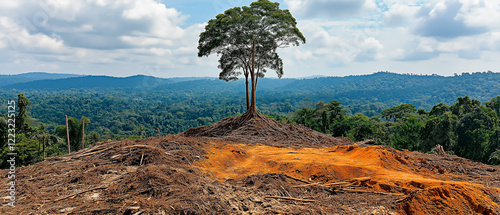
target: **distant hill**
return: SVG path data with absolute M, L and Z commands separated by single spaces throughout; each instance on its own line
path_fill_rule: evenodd
M 23 83 L 40 80 L 54 79 L 58 79 L 74 77 L 81 77 L 84 75 L 68 74 L 44 73 L 45 72 L 43 72 L 34 72 L 30 73 L 26 73 L 13 75 L 0 75 L 0 80 L 2 80 L 0 83 L 0 87 L 11 85 L 19 83 Z
M 216 80 L 219 78 L 211 77 L 178 77 L 174 78 L 167 78 L 173 82 L 177 83 L 182 82 L 198 80 Z
M 147 89 L 170 83 L 174 83 L 170 80 L 148 76 L 138 75 L 124 78 L 119 77 L 101 76 L 94 76 L 74 77 L 52 80 L 41 80 L 14 84 L 1 87 L 5 89 L 30 90 L 55 90 L 78 89 L 100 88 L 104 88 L 108 89 L 113 88 L 145 88 Z
M 42 80 L 19 83 L 1 86 L 4 90 L 16 89 L 17 90 L 63 90 L 68 89 L 109 88 L 143 88 L 150 89 L 159 87 L 166 90 L 182 90 L 186 89 L 195 90 L 212 90 L 216 91 L 232 89 L 238 91 L 244 91 L 243 79 L 228 82 L 222 81 L 216 78 L 206 77 L 167 78 L 167 79 L 148 76 L 138 75 L 124 78 L 119 77 L 103 76 L 89 76 L 65 78 L 50 80 Z M 259 90 L 271 89 L 275 89 L 283 87 L 296 81 L 296 79 L 285 79 L 263 78 L 259 80 Z
M 299 108 L 315 104 L 319 101 L 329 102 L 334 99 L 341 102 L 349 114 L 362 113 L 368 116 L 377 115 L 384 109 L 406 103 L 410 103 L 419 108 L 430 110 L 432 106 L 442 102 L 450 105 L 456 102 L 457 97 L 467 96 L 478 99 L 483 102 L 500 95 L 500 73 L 488 72 L 466 73 L 450 77 L 431 75 L 408 75 L 385 72 L 380 72 L 369 75 L 338 77 L 322 77 L 307 79 L 283 79 L 267 78 L 259 79 L 257 95 L 257 102 L 261 110 L 269 112 L 287 113 L 294 111 Z M 1 89 L 27 93 L 39 90 L 57 92 L 69 89 L 106 89 L 105 93 L 116 92 L 124 93 L 128 96 L 144 98 L 144 93 L 151 95 L 154 101 L 176 98 L 176 101 L 190 99 L 197 101 L 203 101 L 212 100 L 216 102 L 223 100 L 229 100 L 238 104 L 244 100 L 245 85 L 243 80 L 226 82 L 213 78 L 174 78 L 166 79 L 139 75 L 125 78 L 102 76 L 94 76 L 76 77 L 53 80 L 43 80 L 14 84 L 1 87 Z M 127 87 L 136 90 L 126 91 Z

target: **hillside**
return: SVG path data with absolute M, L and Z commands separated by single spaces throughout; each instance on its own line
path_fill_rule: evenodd
M 385 72 L 380 72 L 370 75 L 339 77 L 325 77 L 306 79 L 282 79 L 264 78 L 259 81 L 258 104 L 275 104 L 275 107 L 258 107 L 265 112 L 286 114 L 302 107 L 322 101 L 327 102 L 334 100 L 341 101 L 349 114 L 362 113 L 368 116 L 374 116 L 384 109 L 406 103 L 411 103 L 419 109 L 431 110 L 432 106 L 441 102 L 450 105 L 459 97 L 467 96 L 478 99 L 483 102 L 500 95 L 500 73 L 488 72 L 458 75 L 451 77 L 435 76 L 404 75 Z M 101 76 L 87 76 L 53 80 L 43 80 L 24 83 L 13 84 L 1 87 L 0 95 L 11 96 L 18 92 L 30 93 L 35 97 L 48 93 L 65 94 L 67 90 L 78 89 L 84 90 L 79 97 L 88 92 L 103 94 L 98 90 L 105 89 L 107 94 L 133 93 L 131 96 L 135 96 L 139 93 L 149 94 L 146 96 L 168 101 L 173 96 L 189 94 L 189 99 L 202 100 L 206 97 L 215 94 L 220 95 L 213 98 L 231 98 L 235 104 L 244 99 L 244 81 L 226 82 L 209 78 L 173 78 L 165 79 L 147 76 L 135 76 L 124 78 Z
M 171 83 L 171 81 L 164 79 L 148 76 L 139 75 L 123 78 L 104 76 L 95 76 L 73 77 L 58 79 L 51 79 L 39 80 L 22 83 L 13 84 L 2 87 L 5 89 L 37 90 L 57 90 L 80 89 L 85 89 L 100 88 L 104 89 L 119 88 L 132 88 L 136 87 L 147 88 L 151 87 L 151 85 L 162 85 L 166 84 Z
M 40 72 L 31 72 L 33 73 L 28 73 L 13 75 L 0 75 L 0 80 L 2 80 L 2 82 L 0 82 L 0 87 L 2 87 L 15 84 L 41 80 L 60 79 L 68 78 L 73 77 L 79 77 L 83 75 L 67 74 L 46 73 Z
M 252 117 L 243 115 L 223 120 L 210 126 L 192 129 L 180 134 L 137 140 L 127 140 L 102 142 L 75 153 L 51 158 L 38 164 L 18 168 L 16 175 L 16 208 L 4 205 L 0 209 L 2 214 L 218 214 L 477 214 L 500 214 L 500 168 L 472 162 L 455 156 L 428 154 L 396 150 L 386 147 L 355 144 L 346 139 L 336 138 L 316 132 L 304 127 L 275 122 L 262 116 Z M 0 181 L 6 185 L 8 179 L 4 177 Z M 5 176 L 8 170 L 1 170 Z

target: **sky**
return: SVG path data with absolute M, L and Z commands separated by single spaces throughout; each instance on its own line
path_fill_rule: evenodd
M 199 36 L 208 21 L 229 8 L 248 5 L 253 1 L 243 0 L 14 0 L 0 2 L 0 74 L 17 74 L 31 72 L 39 72 L 118 76 L 123 77 L 141 74 L 159 77 L 219 77 L 218 59 L 216 55 L 200 58 L 196 56 Z M 370 74 L 380 71 L 388 71 L 396 73 L 433 74 L 448 76 L 465 72 L 500 71 L 500 1 L 494 0 L 278 0 L 281 9 L 288 9 L 296 19 L 298 28 L 306 38 L 306 44 L 284 48 L 278 51 L 284 62 L 284 78 L 292 78 L 314 76 L 344 76 Z M 270 71 L 266 77 L 278 77 Z

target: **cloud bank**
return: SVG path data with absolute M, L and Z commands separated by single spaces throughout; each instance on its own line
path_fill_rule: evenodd
M 249 5 L 249 1 L 214 0 L 210 1 L 195 0 L 183 1 L 166 0 L 162 2 L 157 0 L 18 0 L 1 2 L 0 7 L 0 74 L 14 74 L 35 71 L 123 76 L 142 74 L 164 77 L 193 76 L 218 76 L 217 57 L 198 58 L 196 54 L 198 37 L 209 17 L 214 18 L 216 14 L 236 4 Z M 280 0 L 281 8 L 289 9 L 297 19 L 299 28 L 306 37 L 307 43 L 298 47 L 291 47 L 279 51 L 285 63 L 285 77 L 300 77 L 312 75 L 336 75 L 367 74 L 382 70 L 407 73 L 450 75 L 466 71 L 500 70 L 500 16 L 500 3 L 495 0 L 402 0 Z

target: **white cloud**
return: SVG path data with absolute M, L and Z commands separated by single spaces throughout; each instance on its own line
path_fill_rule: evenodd
M 70 68 L 75 69 L 71 64 L 78 64 L 83 68 L 92 65 L 107 65 L 111 67 L 123 64 L 135 63 L 139 65 L 150 64 L 167 65 L 172 66 L 177 63 L 182 65 L 197 63 L 191 58 L 196 58 L 198 34 L 203 30 L 204 24 L 195 24 L 191 26 L 181 27 L 188 16 L 183 14 L 174 8 L 169 8 L 155 0 L 77 0 L 71 1 L 49 0 L 19 0 L 14 3 L 0 5 L 0 48 L 8 57 L 3 59 L 12 63 L 21 61 L 39 65 L 39 69 L 57 70 Z M 114 70 L 133 74 L 133 69 L 142 68 L 135 66 L 129 66 L 124 70 Z
M 481 25 L 467 25 L 463 16 L 460 15 L 460 11 L 464 8 L 462 3 L 457 0 L 441 0 L 439 1 L 435 1 L 426 4 L 420 8 L 415 17 L 417 21 L 414 30 L 416 34 L 427 37 L 432 37 L 444 39 L 455 38 L 463 36 L 468 36 L 481 34 L 489 31 L 488 27 Z
M 410 23 L 411 23 L 415 14 L 419 8 L 419 7 L 414 5 L 402 3 L 401 2 L 397 2 L 395 3 L 390 5 L 388 10 L 384 12 L 384 16 L 383 18 L 384 24 L 388 25 L 390 27 L 395 27 L 406 26 Z
M 496 29 L 500 28 L 500 22 L 497 20 L 500 20 L 500 3 L 496 0 L 459 0 L 462 5 L 456 18 L 464 20 L 464 23 L 468 26 L 479 26 L 488 28 L 492 29 Z
M 8 19 L 15 20 L 16 27 L 6 27 L 10 29 L 19 28 L 24 29 L 31 35 L 42 35 L 63 41 L 65 46 L 94 49 L 114 49 L 131 48 L 139 46 L 169 46 L 173 44 L 172 39 L 182 39 L 186 32 L 179 26 L 185 18 L 177 9 L 168 8 L 153 0 L 139 0 L 135 1 L 125 0 L 107 0 L 89 1 L 83 0 L 67 1 L 45 0 L 35 3 L 31 0 L 20 0 L 21 6 L 9 11 Z M 20 33 L 20 30 L 10 30 L 12 34 Z M 5 26 L 5 20 L 0 21 Z
M 14 8 L 19 7 L 20 3 L 17 1 L 2 1 L 2 4 L 0 4 L 0 8 L 5 8 L 10 9 Z
M 159 46 L 157 45 L 164 46 L 172 46 L 174 41 L 170 40 L 157 38 L 138 36 L 140 37 L 134 36 L 122 36 L 118 38 L 120 39 L 120 40 L 135 47 L 154 46 Z
M 230 7 L 248 5 L 248 1 L 238 0 L 229 2 L 215 1 L 211 4 L 200 0 L 161 3 L 157 0 L 17 0 L 0 3 L 0 73 L 15 71 L 40 71 L 104 74 L 122 76 L 140 74 L 163 76 L 218 76 L 218 56 L 197 58 L 198 38 L 206 23 L 201 23 Z M 288 8 L 298 21 L 298 27 L 306 38 L 307 43 L 298 47 L 290 47 L 279 51 L 285 65 L 285 77 L 305 76 L 318 74 L 331 75 L 366 74 L 381 70 L 419 73 L 415 71 L 434 73 L 438 70 L 452 74 L 461 68 L 499 70 L 498 58 L 500 49 L 500 5 L 496 0 L 283 0 L 278 0 L 283 8 Z M 148 70 L 149 66 L 159 67 L 154 70 Z M 204 19 L 192 21 L 194 16 Z M 196 8 L 198 2 L 204 8 Z M 453 66 L 446 67 L 452 62 Z
M 374 0 L 286 0 L 284 1 L 288 6 L 292 13 L 301 16 L 311 18 L 337 18 L 354 17 L 361 14 L 364 15 L 369 14 L 371 10 L 376 9 L 377 7 Z

